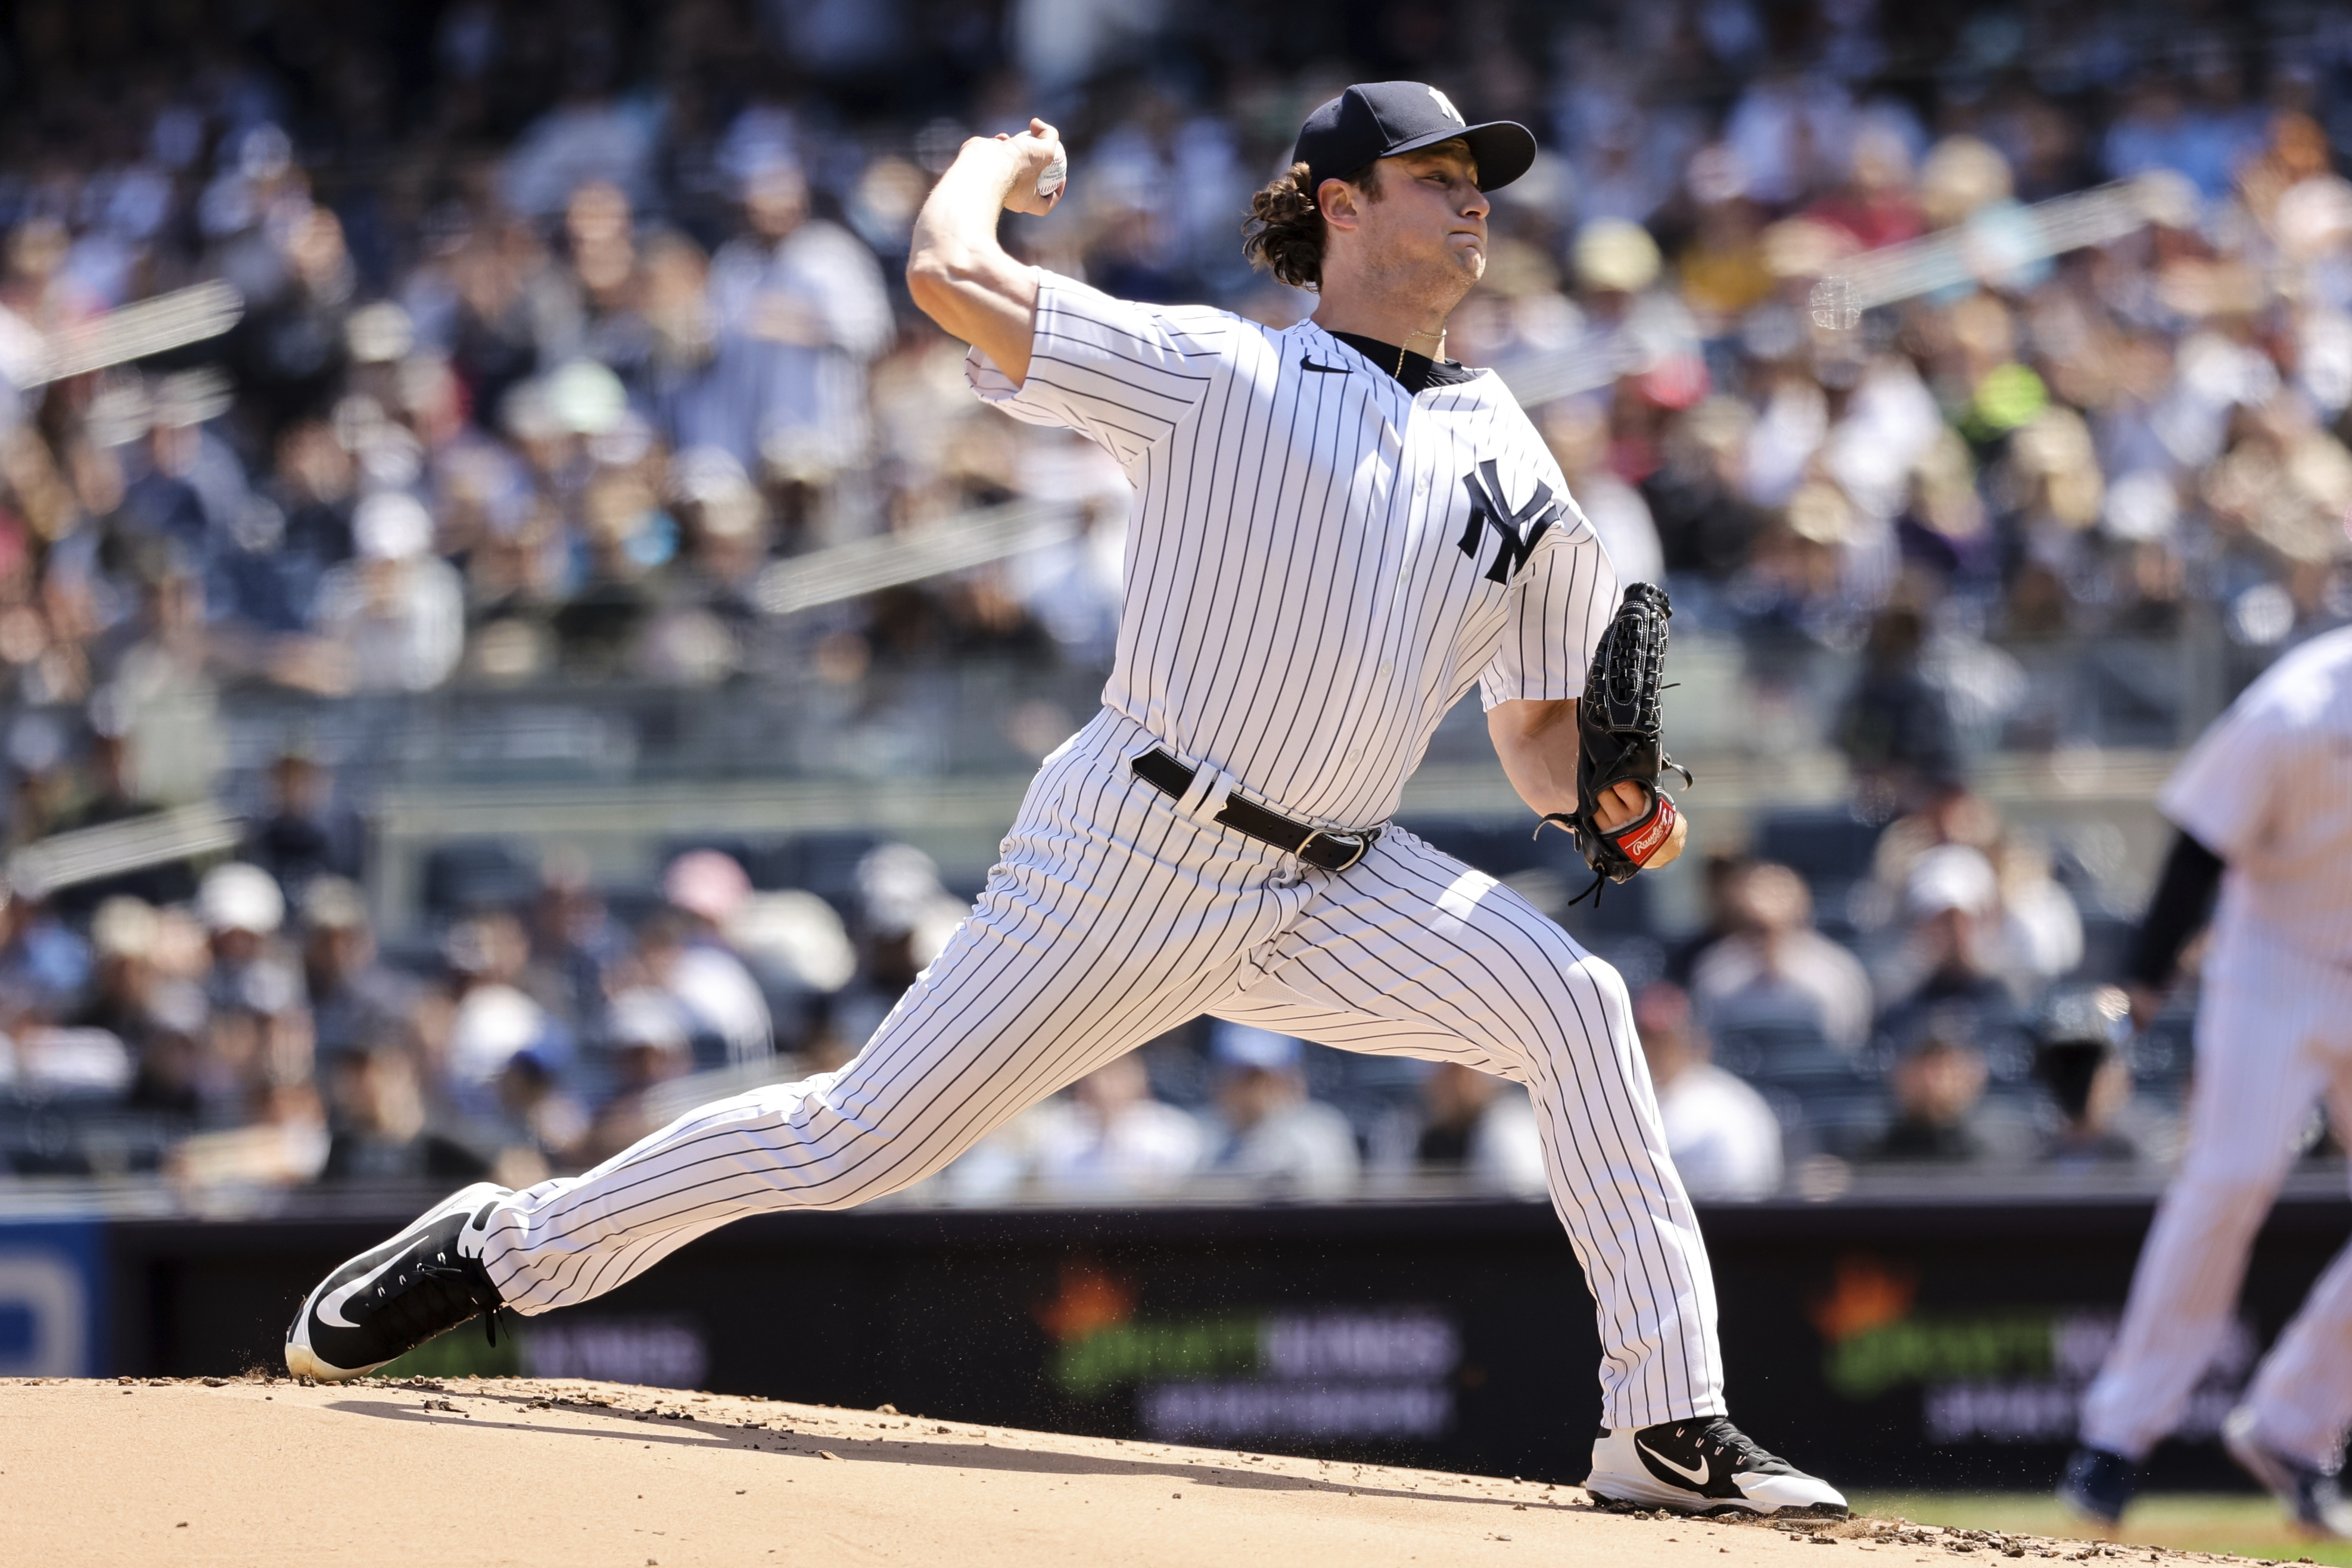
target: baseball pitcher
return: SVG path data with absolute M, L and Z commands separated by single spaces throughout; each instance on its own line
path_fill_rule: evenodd
M 1320 293 L 1313 320 L 1276 331 L 1209 308 L 1137 305 L 1011 258 L 995 238 L 1000 211 L 1047 212 L 1064 191 L 1067 163 L 1053 127 L 966 143 L 919 216 L 907 276 L 917 304 L 971 347 L 966 372 L 976 394 L 1016 419 L 1077 429 L 1120 461 L 1135 488 L 1118 651 L 1100 713 L 1044 762 L 975 910 L 854 1061 L 837 1071 L 703 1107 L 585 1174 L 516 1191 L 470 1187 L 320 1283 L 291 1326 L 289 1367 L 322 1379 L 355 1377 L 477 1313 L 536 1313 L 596 1297 L 719 1225 L 774 1207 L 848 1207 L 919 1182 L 1024 1109 L 1160 1034 L 1203 1013 L 1355 1050 L 1457 1062 L 1528 1085 L 1538 1112 L 1551 1195 L 1597 1300 L 1604 1420 L 1589 1486 L 1610 1499 L 1687 1511 L 1845 1510 L 1839 1492 L 1758 1447 L 1726 1418 L 1712 1277 L 1688 1199 L 1670 1163 L 1622 979 L 1518 896 L 1389 822 L 1441 716 L 1476 686 L 1505 770 L 1533 812 L 1570 830 L 1598 874 L 1620 880 L 1680 854 L 1688 826 L 1659 788 L 1655 691 L 1667 611 L 1663 594 L 1620 595 L 1607 557 L 1536 430 L 1496 376 L 1444 357 L 1444 322 L 1486 266 L 1489 193 L 1529 168 L 1535 139 L 1517 123 L 1467 124 L 1442 92 L 1414 82 L 1355 85 L 1308 117 L 1291 169 L 1255 198 L 1245 248 L 1281 279 Z

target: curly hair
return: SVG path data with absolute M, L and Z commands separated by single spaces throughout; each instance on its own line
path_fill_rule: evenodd
M 1243 252 L 1253 264 L 1265 266 L 1278 281 L 1298 289 L 1318 289 L 1327 227 L 1310 182 L 1309 165 L 1299 161 L 1252 196 L 1250 216 L 1243 224 Z M 1379 200 L 1379 170 L 1377 161 L 1342 178 L 1364 192 L 1369 199 Z

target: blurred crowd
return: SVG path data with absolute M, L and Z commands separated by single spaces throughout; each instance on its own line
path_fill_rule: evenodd
M 2081 740 L 2025 670 L 2168 639 L 2260 658 L 2351 616 L 2352 29 L 2324 14 L 2070 1 L 1899 9 L 1861 0 L 1293 5 L 1048 0 L 459 0 L 419 5 L 25 0 L 0 42 L 0 636 L 9 842 L 124 821 L 213 789 L 227 688 L 361 699 L 442 689 L 703 688 L 754 679 L 856 700 L 864 681 L 985 661 L 1091 672 L 1113 644 L 1127 487 L 1084 441 L 995 417 L 965 390 L 961 350 L 909 309 L 899 274 L 915 211 L 962 138 L 1053 117 L 1073 145 L 1072 196 L 1049 219 L 1007 221 L 1016 250 L 1117 293 L 1294 321 L 1314 304 L 1241 262 L 1237 222 L 1313 105 L 1351 79 L 1429 79 L 1473 115 L 1529 122 L 1546 152 L 1496 202 L 1488 275 L 1451 321 L 1451 356 L 1570 390 L 1530 408 L 1625 578 L 1669 584 L 1681 628 L 1738 639 L 1753 673 L 1825 658 L 1859 813 L 1820 864 L 1759 847 L 1710 868 L 1708 929 L 1643 978 L 1643 1030 L 1671 1134 L 1703 1191 L 1760 1194 L 1813 1161 L 2161 1160 L 2167 1071 L 2117 1048 L 2085 891 L 1968 789 L 1972 757 Z M 559 857 L 532 893 L 442 910 L 428 947 L 379 952 L 353 797 L 297 753 L 269 771 L 269 808 L 233 861 L 10 892 L 0 958 L 5 1084 L 121 1110 L 111 1149 L 12 1121 L 6 1159 L 18 1169 L 169 1167 L 192 1183 L 576 1169 L 676 1109 L 669 1085 L 836 1064 L 928 958 L 960 901 L 906 846 L 866 845 L 831 882 L 711 848 L 625 898 Z M 1541 1168 L 1525 1097 L 1495 1084 L 1205 1026 L 1104 1072 L 974 1153 L 943 1184 L 962 1194 L 1150 1190 L 1209 1171 L 1307 1194 L 1422 1166 L 1524 1189 Z M 1067 506 L 1081 526 L 1064 544 L 786 616 L 766 607 L 806 556 L 1020 500 Z M 220 278 L 246 301 L 225 337 L 44 384 L 45 344 L 121 307 Z M 2133 219 L 2097 245 L 2044 256 L 2037 203 L 2127 179 Z M 1850 310 L 1865 252 L 1945 238 L 1959 259 L 1900 300 Z M 2126 687 L 2177 681 L 2181 660 L 2123 657 Z
M 352 821 L 318 763 L 290 752 L 272 767 L 273 801 L 231 857 L 143 865 L 57 890 L 13 887 L 0 909 L 0 1173 L 165 1177 L 192 1197 L 315 1183 L 444 1183 L 487 1174 L 512 1185 L 590 1167 L 700 1102 L 846 1063 L 950 936 L 969 900 L 920 849 L 857 831 L 677 846 L 651 885 L 597 879 L 578 854 L 558 848 L 534 862 L 456 845 L 425 866 L 429 942 L 379 941 Z M 1845 810 L 1770 825 L 1753 852 L 1708 858 L 1706 924 L 1675 947 L 1622 931 L 1591 935 L 1626 972 L 1670 1149 L 1695 1194 L 1733 1200 L 1840 1185 L 1862 1167 L 2159 1171 L 2174 1155 L 2188 1058 L 2179 1026 L 2134 1038 L 2114 932 L 2080 871 L 2006 826 L 1982 798 L 1957 785 L 1884 826 Z M 1526 1091 L 1463 1067 L 1355 1055 L 1228 1022 L 1202 1019 L 1099 1070 L 1005 1125 L 918 1192 L 930 1202 L 1109 1201 L 1213 1192 L 1326 1200 L 1413 1185 L 1539 1196 L 1546 1157 Z
M 2337 173 L 2352 29 L 2210 13 L 2166 26 L 2122 4 L 1890 13 L 1866 0 L 1696 0 L 1560 11 L 1499 1 L 1299 8 L 1282 29 L 1234 5 L 773 0 L 305 7 L 119 3 L 20 9 L 0 126 L 0 298 L 20 380 L 44 335 L 202 279 L 228 279 L 247 307 L 226 338 L 0 399 L 0 675 L 18 703 L 66 703 L 210 679 L 338 693 L 567 679 L 706 685 L 742 675 L 820 681 L 978 653 L 1099 665 L 1113 630 L 1124 482 L 1094 447 L 986 415 L 962 388 L 958 349 L 909 309 L 898 275 L 915 209 L 961 138 L 1050 113 L 1066 124 L 1080 174 L 1054 218 L 1009 226 L 1019 249 L 1120 294 L 1215 302 L 1280 322 L 1312 306 L 1242 264 L 1235 225 L 1309 106 L 1353 76 L 1438 79 L 1472 112 L 1535 124 L 1547 153 L 1497 203 L 1488 277 L 1451 323 L 1454 356 L 1509 370 L 1581 352 L 1609 371 L 1535 411 L 1627 579 L 1664 576 L 1691 623 L 1859 655 L 1877 692 L 1921 684 L 1946 712 L 1905 724 L 1864 702 L 1842 739 L 1866 765 L 1991 740 L 2052 744 L 2052 716 L 2019 710 L 2010 648 L 2110 634 L 2164 635 L 2204 613 L 2243 645 L 2271 647 L 2352 612 L 2343 517 L 2352 495 L 2352 187 Z M 783 559 L 1020 497 L 1073 504 L 1089 521 L 1073 544 L 777 624 L 761 612 L 761 575 Z M 1943 233 L 1963 238 L 1968 264 L 1918 297 L 1847 312 L 1839 280 L 1856 254 Z M 2147 222 L 2095 248 L 2032 255 L 2029 203 L 2129 177 Z

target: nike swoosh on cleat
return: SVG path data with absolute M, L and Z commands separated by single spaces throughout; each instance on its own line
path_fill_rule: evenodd
M 361 1326 L 345 1318 L 341 1310 L 347 1300 L 364 1287 L 380 1269 L 371 1269 L 320 1300 L 314 1315 L 320 1321 L 331 1327 L 355 1329 Z
M 1698 1468 L 1694 1469 L 1684 1467 L 1647 1446 L 1637 1441 L 1636 1446 L 1644 1456 L 1681 1477 L 1696 1488 L 1705 1488 L 1710 1481 L 1710 1466 L 1708 1461 L 1703 1455 Z
M 341 1310 L 344 1304 L 425 1234 L 422 1226 L 378 1250 L 366 1263 L 357 1277 L 323 1298 L 316 1310 L 316 1316 L 330 1326 L 354 1329 L 361 1326 L 348 1320 Z
M 1303 353 L 1300 363 L 1301 369 L 1319 374 L 1345 375 L 1350 374 L 1349 368 L 1344 366 L 1328 366 L 1316 363 Z

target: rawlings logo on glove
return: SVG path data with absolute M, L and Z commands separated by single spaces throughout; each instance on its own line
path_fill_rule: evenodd
M 1670 840 L 1679 813 L 1672 801 L 1657 790 L 1656 781 L 1665 771 L 1680 772 L 1686 785 L 1694 782 L 1688 770 L 1673 761 L 1663 746 L 1660 691 L 1671 608 L 1666 594 L 1654 584 L 1629 584 L 1618 611 L 1595 648 L 1579 710 L 1578 810 L 1549 814 L 1542 820 L 1567 827 L 1597 879 L 1588 892 L 1596 898 L 1604 883 L 1628 881 Z M 1606 830 L 1597 821 L 1601 798 L 1617 783 L 1637 784 L 1649 797 L 1650 808 L 1632 821 Z

